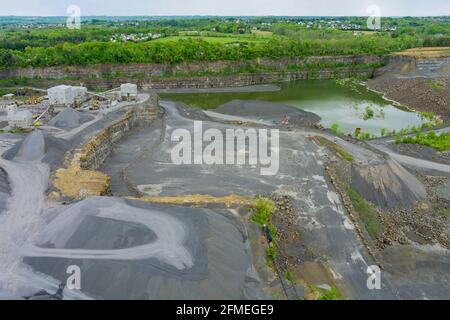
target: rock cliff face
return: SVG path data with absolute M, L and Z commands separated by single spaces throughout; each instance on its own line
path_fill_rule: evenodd
M 123 138 L 125 134 L 134 128 L 143 125 L 147 125 L 153 121 L 157 117 L 158 107 L 158 95 L 151 95 L 148 100 L 129 108 L 124 117 L 107 128 L 91 139 L 83 148 L 80 153 L 78 161 L 82 169 L 97 169 L 110 154 L 116 142 Z
M 11 77 L 27 78 L 32 85 L 50 86 L 63 80 L 68 84 L 83 84 L 92 88 L 114 88 L 125 82 L 138 83 L 140 87 L 148 89 L 174 88 L 185 87 L 202 87 L 239 86 L 302 79 L 326 79 L 356 75 L 370 77 L 375 69 L 367 66 L 383 63 L 384 58 L 377 56 L 324 56 L 302 58 L 273 60 L 267 59 L 257 59 L 249 61 L 230 61 L 196 62 L 173 64 L 141 64 L 78 66 L 70 66 L 39 68 L 21 68 L 5 70 L 0 72 L 0 79 Z M 255 69 L 266 70 L 266 71 L 247 73 L 242 70 Z M 287 70 L 287 65 L 292 67 Z
M 403 78 L 408 77 L 414 78 L 417 77 L 433 78 L 440 77 L 446 77 L 450 76 L 450 55 L 419 55 L 395 54 L 388 58 L 388 64 L 384 67 L 379 69 L 375 72 L 375 76 L 381 76 L 387 73 L 394 73 L 398 76 Z
M 55 178 L 53 183 L 56 189 L 64 196 L 77 199 L 81 199 L 90 196 L 99 196 L 109 194 L 110 177 L 103 173 L 96 171 L 113 150 L 115 144 L 128 132 L 139 126 L 150 124 L 157 117 L 158 107 L 158 96 L 152 95 L 147 100 L 127 108 L 128 109 L 123 117 L 91 138 L 81 149 L 76 150 L 75 154 L 71 158 L 70 165 L 66 168 L 61 168 L 56 171 Z
M 67 78 L 77 77 L 86 78 L 106 78 L 110 77 L 114 78 L 139 76 L 148 77 L 154 77 L 191 73 L 218 73 L 226 71 L 237 72 L 240 68 L 248 66 L 257 66 L 276 70 L 280 68 L 284 68 L 289 65 L 305 66 L 312 65 L 331 65 L 352 66 L 360 64 L 377 64 L 383 62 L 383 58 L 378 56 L 320 56 L 316 57 L 270 60 L 272 59 L 258 59 L 247 61 L 219 61 L 187 62 L 176 64 L 109 64 L 89 66 L 64 66 L 40 68 L 25 68 L 7 69 L 0 72 L 0 78 L 4 78 L 14 76 L 18 77 Z

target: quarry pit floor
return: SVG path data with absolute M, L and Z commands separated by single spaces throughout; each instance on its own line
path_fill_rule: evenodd
M 297 249 L 299 272 L 314 263 L 327 270 L 326 276 L 314 281 L 314 285 L 337 285 L 347 297 L 358 299 L 386 299 L 426 297 L 431 292 L 430 297 L 448 297 L 448 272 L 444 270 L 450 261 L 448 254 L 442 254 L 439 249 L 402 246 L 386 249 L 386 262 L 392 273 L 386 272 L 381 290 L 368 290 L 367 285 L 367 267 L 375 263 L 355 231 L 355 227 L 343 208 L 340 197 L 330 182 L 324 169 L 331 156 L 325 149 L 314 142 L 311 136 L 324 136 L 349 151 L 358 163 L 377 164 L 379 153 L 369 148 L 351 143 L 323 132 L 306 128 L 280 131 L 280 161 L 279 172 L 272 176 L 261 176 L 259 165 L 174 165 L 171 160 L 171 150 L 175 144 L 171 139 L 172 131 L 182 128 L 188 130 L 193 134 L 195 120 L 202 120 L 203 130 L 211 128 L 223 131 L 232 128 L 266 127 L 268 120 L 255 117 L 232 116 L 209 112 L 204 113 L 173 101 L 161 101 L 165 113 L 164 120 L 151 128 L 144 129 L 122 140 L 101 169 L 112 177 L 112 191 L 114 195 L 121 196 L 140 196 L 154 202 L 178 204 L 195 202 L 192 198 L 237 196 L 247 198 L 277 194 L 290 196 L 294 206 L 294 224 L 300 235 L 299 247 L 306 247 L 308 254 L 318 258 L 312 260 L 305 255 L 305 249 Z M 430 266 L 414 267 L 409 276 L 398 278 L 398 269 L 405 267 L 396 266 L 397 258 L 404 263 L 405 256 L 419 255 L 422 259 L 430 259 Z M 434 276 L 431 284 L 427 283 L 433 270 L 445 274 L 444 279 Z M 224 203 L 208 203 L 208 208 L 223 208 Z M 240 216 L 250 231 L 252 223 L 248 217 Z M 423 160 L 416 159 L 418 167 L 433 164 Z M 261 277 L 265 278 L 262 266 L 257 267 Z M 443 166 L 441 171 L 448 172 L 449 166 Z M 428 286 L 434 286 L 434 291 L 429 291 Z M 399 156 L 399 162 L 408 160 Z M 206 204 L 196 203 L 202 207 Z

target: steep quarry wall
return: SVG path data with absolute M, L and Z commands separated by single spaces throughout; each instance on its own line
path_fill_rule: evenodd
M 211 88 L 228 87 L 243 86 L 272 83 L 281 82 L 286 82 L 298 80 L 305 80 L 309 79 L 322 80 L 355 76 L 368 77 L 372 77 L 374 70 L 373 68 L 367 68 L 357 69 L 347 67 L 343 68 L 339 68 L 303 71 L 291 72 L 272 72 L 245 74 L 221 76 L 206 76 L 196 77 L 170 78 L 155 78 L 145 81 L 140 81 L 139 84 L 145 90 L 154 89 L 196 88 Z
M 99 167 L 111 153 L 116 143 L 121 139 L 130 131 L 139 126 L 150 124 L 157 117 L 159 100 L 157 95 L 151 95 L 148 99 L 135 105 L 128 107 L 123 117 L 95 135 L 85 144 L 72 155 L 68 168 L 61 168 L 56 171 L 55 175 L 54 184 L 55 188 L 59 190 L 60 194 L 55 196 L 57 197 L 61 195 L 76 199 L 81 199 L 88 196 L 105 195 L 109 193 L 110 177 L 103 173 L 96 171 Z
M 141 64 L 78 66 L 65 66 L 41 68 L 19 68 L 0 71 L 0 79 L 5 79 L 11 77 L 27 78 L 32 85 L 50 86 L 62 80 L 68 84 L 83 84 L 92 88 L 114 88 L 125 82 L 138 83 L 140 87 L 148 89 L 158 89 L 188 87 L 213 87 L 250 85 L 264 83 L 288 81 L 300 79 L 327 79 L 354 75 L 371 77 L 375 69 L 369 66 L 383 63 L 385 58 L 378 56 L 324 56 L 302 58 L 273 60 L 269 59 L 258 59 L 247 61 L 188 62 L 176 64 Z M 248 72 L 253 69 L 262 71 Z
M 402 77 L 425 77 L 429 78 L 442 77 L 448 77 L 450 74 L 450 55 L 422 55 L 404 54 L 400 53 L 392 55 L 388 58 L 388 64 L 384 67 L 376 71 L 375 75 L 378 76 L 382 75 L 388 72 L 394 73 Z
M 125 134 L 137 126 L 150 124 L 157 116 L 158 108 L 158 95 L 151 95 L 148 100 L 137 104 L 129 108 L 124 117 L 107 128 L 91 139 L 83 148 L 79 154 L 79 158 L 78 160 L 81 168 L 88 170 L 98 168 L 110 154 L 116 142 L 123 138 Z
M 384 58 L 379 56 L 320 56 L 314 57 L 271 60 L 273 59 L 258 59 L 246 61 L 219 61 L 185 62 L 177 64 L 108 64 L 89 66 L 60 66 L 41 68 L 24 68 L 8 69 L 0 71 L 0 78 L 13 77 L 38 77 L 47 78 L 51 77 L 63 79 L 72 77 L 91 78 L 104 78 L 108 76 L 115 77 L 130 77 L 138 75 L 149 77 L 166 76 L 187 73 L 200 73 L 204 72 L 219 73 L 227 70 L 231 72 L 238 72 L 240 68 L 248 66 L 257 66 L 276 69 L 292 65 L 304 66 L 315 65 L 337 64 L 350 66 L 360 64 L 375 64 L 382 63 Z

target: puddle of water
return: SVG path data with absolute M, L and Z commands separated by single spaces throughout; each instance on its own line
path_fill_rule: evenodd
M 385 100 L 379 95 L 368 90 L 363 85 L 354 85 L 348 86 L 340 85 L 332 80 L 308 80 L 281 84 L 281 90 L 274 92 L 254 92 L 250 93 L 240 92 L 188 94 L 161 94 L 163 98 L 181 101 L 195 107 L 206 109 L 213 109 L 234 99 L 247 100 L 260 100 L 285 104 L 318 114 L 322 119 L 322 125 L 329 127 L 335 123 L 339 124 L 340 130 L 346 133 L 354 133 L 356 128 L 361 128 L 366 132 L 379 135 L 384 127 L 388 132 L 414 126 L 419 127 L 423 122 L 421 116 L 414 112 L 407 112 L 396 107 L 391 103 Z M 373 109 L 374 117 L 370 119 L 363 119 L 367 108 Z

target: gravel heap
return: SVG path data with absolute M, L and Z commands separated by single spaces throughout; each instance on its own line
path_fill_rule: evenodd
M 74 108 L 67 107 L 56 116 L 49 121 L 48 125 L 63 129 L 70 129 L 75 128 L 86 122 L 90 121 L 92 118 L 91 116 L 85 115 L 73 109 Z

